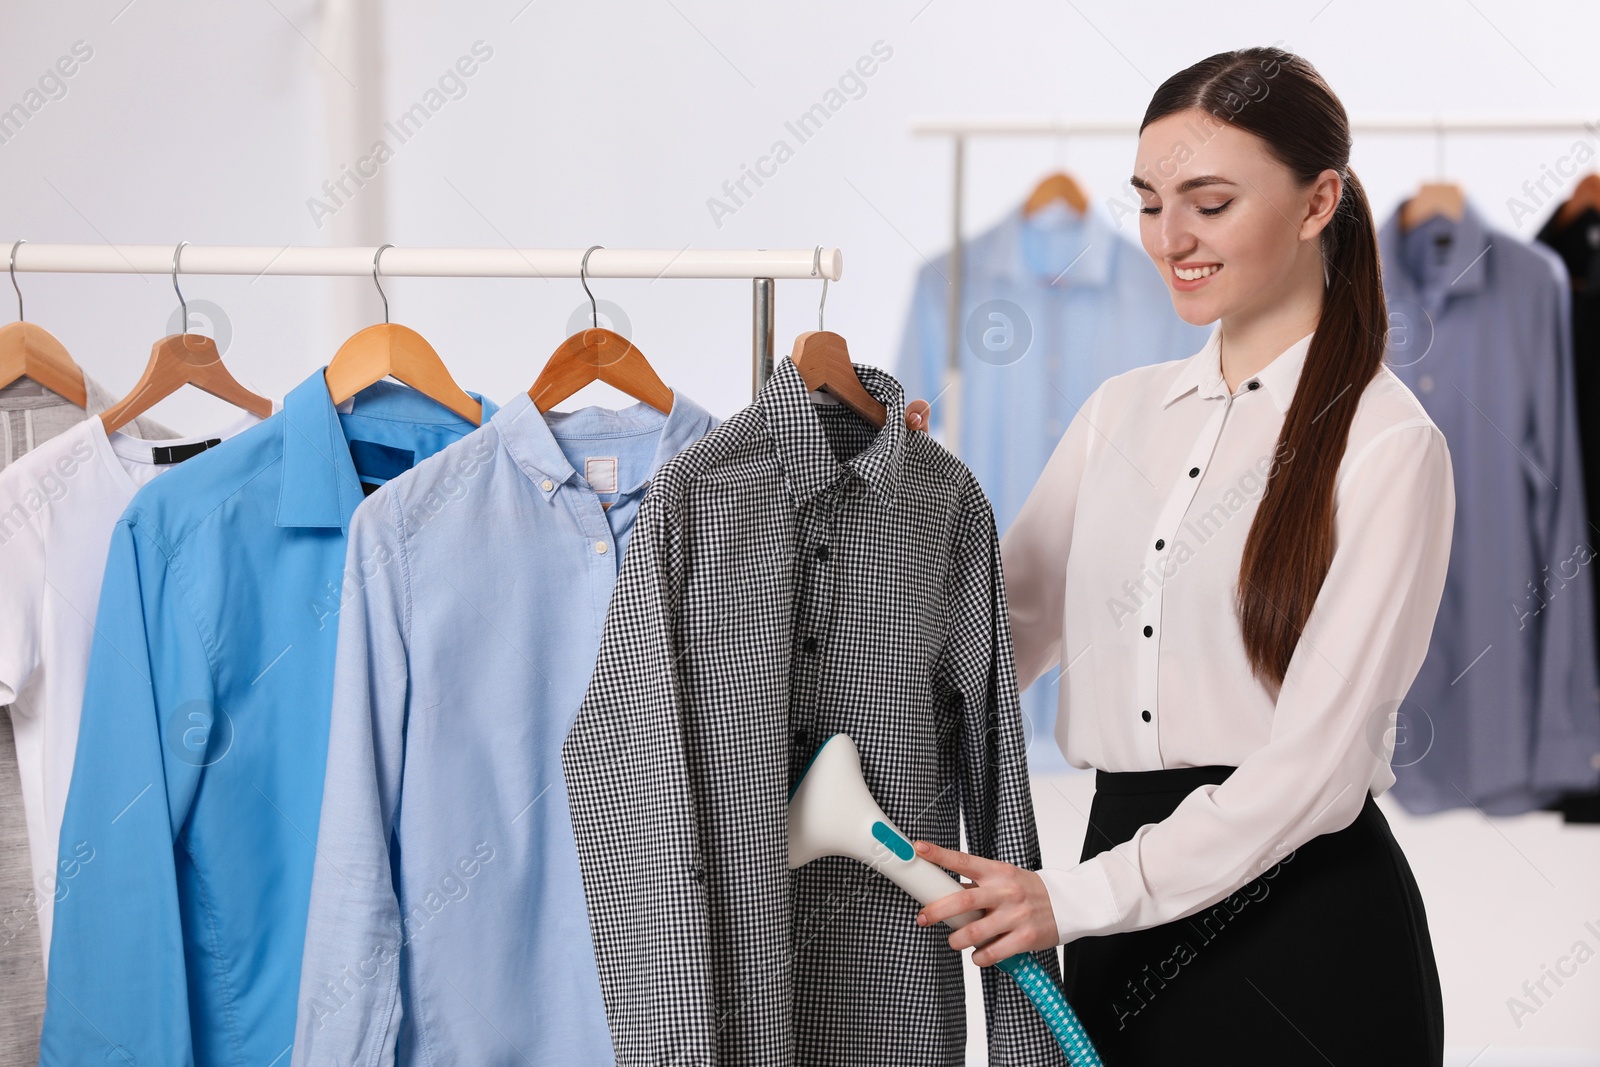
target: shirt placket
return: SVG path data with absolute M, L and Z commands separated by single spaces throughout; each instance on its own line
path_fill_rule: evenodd
M 608 590 L 614 582 L 619 567 L 614 536 L 599 498 L 591 488 L 577 477 L 569 477 L 566 483 L 554 485 L 555 491 L 577 494 L 577 498 L 571 502 L 580 532 L 586 542 L 585 554 L 590 563 L 591 571 L 595 578 L 594 588 Z M 545 479 L 539 483 L 543 489 L 550 482 Z
M 793 661 L 790 710 L 791 740 L 790 782 L 794 782 L 823 738 L 824 727 L 819 712 L 822 665 L 833 630 L 831 623 L 835 600 L 834 589 L 836 530 L 841 510 L 854 487 L 849 477 L 842 477 L 820 492 L 801 512 L 796 534 L 796 592 Z
M 1146 575 L 1151 578 L 1155 593 L 1144 605 L 1139 615 L 1136 699 L 1137 706 L 1126 712 L 1134 716 L 1133 729 L 1141 766 L 1150 770 L 1164 767 L 1159 744 L 1159 666 L 1165 584 L 1179 569 L 1173 546 L 1182 521 L 1192 503 L 1214 453 L 1234 399 L 1227 394 L 1192 444 L 1149 536 L 1144 558 Z

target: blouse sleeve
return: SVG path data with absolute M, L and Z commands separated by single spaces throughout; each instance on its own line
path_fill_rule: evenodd
M 1061 660 L 1065 595 L 1065 574 L 1080 483 L 1085 466 L 1101 391 L 1097 390 L 1077 412 L 1001 542 L 1002 567 L 1014 643 L 1018 692 L 1024 691 Z
M 1148 928 L 1191 915 L 1227 897 L 1316 836 L 1344 828 L 1354 822 L 1375 782 L 1383 788 L 1394 741 L 1389 718 L 1406 695 L 1426 655 L 1447 572 L 1455 505 L 1452 464 L 1443 435 L 1430 421 L 1417 418 L 1385 429 L 1349 462 L 1335 492 L 1334 555 L 1277 696 L 1269 742 L 1245 758 L 1224 784 L 1198 787 L 1164 820 L 1141 827 L 1131 839 L 1070 869 L 1040 872 L 1051 894 L 1060 941 Z

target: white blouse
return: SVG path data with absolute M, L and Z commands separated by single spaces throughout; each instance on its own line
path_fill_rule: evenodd
M 1278 692 L 1251 675 L 1234 604 L 1243 547 L 1277 452 L 1277 439 L 1312 338 L 1307 334 L 1230 395 L 1220 371 L 1220 324 L 1193 357 L 1135 369 L 1107 380 L 1079 409 L 1001 545 L 1019 683 L 1024 689 L 1059 661 L 1063 666 L 1056 737 L 1067 760 L 1075 767 L 1125 771 L 1212 765 L 1237 766 L 1225 784 L 1193 790 L 1167 819 L 1141 827 L 1130 840 L 1070 869 L 1043 869 L 1062 944 L 1082 936 L 1148 928 L 1193 914 L 1227 897 L 1315 836 L 1350 825 L 1367 800 L 1392 786 L 1393 715 L 1422 665 L 1445 582 L 1454 516 L 1453 470 L 1445 439 L 1406 385 L 1385 365 L 1363 389 L 1336 480 L 1333 559 Z

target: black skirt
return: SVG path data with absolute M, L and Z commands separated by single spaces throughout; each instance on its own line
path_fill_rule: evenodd
M 1423 904 L 1413 873 L 1371 795 L 1356 820 L 1344 829 L 1314 838 L 1220 903 L 1187 918 L 1145 930 L 1075 940 L 1064 947 L 1065 992 L 1108 1067 L 1164 1067 L 1227 1064 L 1439 1067 L 1443 1061 L 1443 1000 Z M 1206 767 L 1140 772 L 1098 773 L 1082 860 L 1130 839 L 1140 826 L 1165 819 L 1195 787 L 1223 782 L 1234 768 Z

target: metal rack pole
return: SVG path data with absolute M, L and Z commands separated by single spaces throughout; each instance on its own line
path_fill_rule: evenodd
M 775 326 L 775 280 L 771 278 L 758 278 L 753 280 L 753 372 L 752 397 L 759 393 L 762 386 L 774 370 Z

